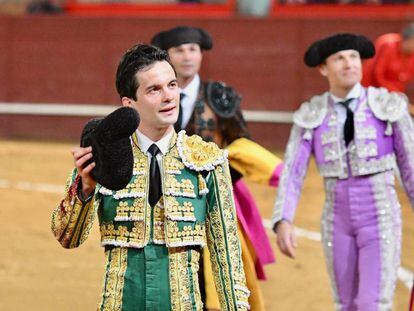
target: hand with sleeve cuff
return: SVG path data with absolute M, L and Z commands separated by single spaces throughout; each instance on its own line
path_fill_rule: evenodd
M 92 158 L 92 147 L 88 147 L 84 148 L 80 147 L 74 147 L 71 151 L 74 159 L 74 163 L 79 175 L 81 176 L 81 181 L 82 189 L 78 189 L 78 193 L 81 199 L 85 200 L 86 198 L 90 197 L 94 190 L 97 182 L 91 177 L 91 172 L 95 166 L 95 162 L 90 163 L 84 167 L 85 163 Z
M 273 229 L 277 235 L 277 244 L 280 251 L 285 255 L 293 259 L 295 258 L 295 250 L 297 246 L 296 238 L 293 225 L 287 220 L 282 219 L 276 223 Z

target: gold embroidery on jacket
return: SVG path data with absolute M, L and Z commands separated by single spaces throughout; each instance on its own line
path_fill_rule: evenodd
M 80 236 L 82 233 L 83 225 L 86 217 L 91 209 L 88 207 L 91 205 L 85 206 L 84 207 L 82 203 L 79 204 L 79 199 L 74 205 L 78 204 L 82 207 L 80 207 L 80 213 L 78 218 L 77 216 L 77 219 L 73 229 L 72 234 L 70 245 L 72 247 L 76 247 L 74 246 L 79 245 Z
M 125 220 L 133 221 L 144 220 L 145 206 L 145 199 L 143 198 L 135 198 L 131 205 L 129 205 L 127 200 L 123 201 L 121 200 L 116 208 L 116 216 L 114 220 L 117 221 L 127 221 Z
M 97 212 L 100 202 L 100 200 L 99 200 L 94 197 L 91 201 L 87 203 L 84 208 L 88 208 L 88 213 L 87 213 L 83 227 L 79 241 L 79 244 L 82 244 L 88 237 L 92 228 L 93 223 L 96 215 L 96 210 Z
M 70 238 L 76 223 L 76 220 L 81 210 L 82 206 L 80 203 L 72 193 L 72 192 L 76 192 L 76 189 L 70 190 L 74 187 L 73 182 L 73 177 L 76 173 L 75 168 L 69 175 L 66 182 L 64 193 L 65 193 L 65 197 L 55 209 L 52 214 L 51 228 L 54 235 L 59 242 L 65 247 L 69 247 Z
M 196 197 L 195 188 L 193 184 L 190 179 L 181 179 L 181 181 L 179 181 L 172 175 L 166 175 L 165 178 L 165 184 L 164 188 L 165 190 L 164 194 L 167 195 L 178 196 L 185 197 L 194 198 Z
M 62 232 L 62 236 L 60 238 L 60 243 L 69 247 L 73 247 L 74 236 L 76 227 L 77 221 L 81 214 L 83 210 L 81 201 L 76 198 L 73 203 L 68 201 L 70 200 L 65 200 L 64 205 L 65 203 L 65 211 L 59 211 L 57 219 L 59 223 L 63 225 Z
M 223 150 L 219 149 L 215 143 L 211 142 L 207 142 L 203 141 L 201 137 L 196 135 L 188 136 L 184 133 L 180 132 L 178 136 L 177 143 L 178 151 L 185 165 L 198 171 L 203 170 L 212 170 L 216 164 L 220 164 L 224 162 L 226 158 L 226 154 Z
M 104 224 L 100 226 L 101 238 L 101 245 L 111 245 L 125 247 L 143 248 L 146 245 L 144 221 L 135 221 L 131 230 L 130 230 L 125 226 L 119 225 L 115 228 L 114 223 L 110 223 Z
M 154 244 L 164 244 L 166 243 L 165 238 L 165 210 L 163 204 L 163 198 L 161 197 L 160 201 L 155 205 L 153 213 L 154 220 L 153 223 L 153 240 Z
M 134 176 L 130 183 L 123 189 L 115 192 L 114 197 L 115 199 L 134 198 L 144 198 L 146 195 L 146 184 L 148 177 L 148 175 L 143 173 L 144 174 Z
M 167 204 L 165 206 L 166 210 L 167 218 L 171 220 L 182 221 L 190 221 L 195 222 L 196 218 L 194 212 L 194 207 L 191 201 L 186 201 L 182 204 L 179 203 L 176 198 L 169 196 L 169 197 L 165 199 Z
M 194 290 L 194 298 L 196 305 L 197 309 L 198 309 L 202 310 L 203 305 L 200 292 L 198 275 L 199 267 L 200 256 L 200 252 L 195 250 L 190 250 L 191 258 L 191 268 L 192 286 Z
M 107 265 L 107 269 L 105 278 L 104 287 L 102 291 L 102 299 L 101 304 L 99 309 L 102 309 L 106 311 L 118 311 L 122 310 L 122 303 L 124 283 L 124 278 L 127 266 L 127 257 L 128 249 L 120 247 L 121 248 L 115 248 L 110 251 L 107 251 L 106 255 Z
M 194 310 L 194 303 L 197 310 L 202 310 L 202 304 L 200 299 L 199 299 L 198 281 L 195 283 L 197 279 L 197 268 L 192 269 L 192 267 L 188 270 L 189 252 L 195 252 L 182 247 L 176 248 L 169 248 L 170 289 L 171 297 L 171 310 L 190 311 Z M 189 273 L 191 273 L 191 279 L 193 279 L 194 291 L 195 298 L 190 291 L 191 285 L 190 277 Z M 190 266 L 194 265 L 191 261 Z M 196 260 L 196 256 L 194 256 L 194 260 Z
M 205 244 L 205 225 L 196 223 L 191 225 L 184 225 L 180 231 L 178 224 L 174 221 L 167 221 L 167 238 L 168 236 L 167 243 L 168 247 L 176 247 L 192 245 L 199 245 L 203 247 Z
M 216 200 L 216 204 L 210 212 L 208 226 L 210 243 L 213 243 L 217 246 L 210 249 L 213 271 L 215 275 L 216 287 L 219 293 L 219 299 L 223 309 L 225 305 L 228 310 L 234 310 L 235 304 L 239 310 L 249 309 L 248 298 L 249 292 L 245 285 L 243 273 L 243 268 L 241 260 L 241 251 L 237 234 L 237 228 L 235 216 L 234 205 L 231 186 L 229 183 L 228 172 L 224 171 L 223 167 L 219 166 L 215 171 L 215 180 L 216 195 L 219 196 Z M 231 295 L 223 296 L 227 288 L 235 288 L 235 296 Z M 224 253 L 215 251 L 228 247 L 228 256 Z
M 164 158 L 164 169 L 166 173 L 171 174 L 181 174 L 181 172 L 184 168 L 184 164 L 178 159 L 172 156 L 168 155 L 167 154 Z

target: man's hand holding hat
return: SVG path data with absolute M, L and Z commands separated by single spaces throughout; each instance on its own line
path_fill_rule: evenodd
M 126 186 L 132 177 L 133 167 L 133 155 L 131 143 L 129 138 L 137 128 L 139 124 L 139 116 L 135 109 L 127 107 L 122 107 L 113 112 L 103 119 L 93 119 L 86 124 L 81 135 L 81 147 L 77 147 L 72 150 L 78 172 L 82 179 L 82 196 L 85 197 L 91 194 L 97 182 L 110 190 L 121 190 Z

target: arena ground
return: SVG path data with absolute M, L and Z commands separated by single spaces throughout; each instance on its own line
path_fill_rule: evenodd
M 94 310 L 99 298 L 104 259 L 102 250 L 99 245 L 99 233 L 96 224 L 90 238 L 77 250 L 65 250 L 55 241 L 50 231 L 50 215 L 60 199 L 66 177 L 72 166 L 69 144 L 0 140 L 0 243 L 2 250 L 0 257 L 0 310 Z M 267 310 L 292 311 L 333 310 L 328 279 L 324 264 L 320 243 L 302 235 L 298 240 L 297 260 L 291 260 L 284 257 L 275 249 L 278 260 L 276 264 L 267 267 L 268 281 L 262 283 Z M 296 220 L 297 227 L 319 232 L 319 221 L 323 199 L 322 183 L 312 163 L 305 185 Z M 414 217 L 404 193 L 400 189 L 404 220 L 402 266 L 410 271 L 414 271 Z M 259 204 L 264 219 L 270 218 L 275 192 L 272 188 L 249 184 Z M 409 288 L 400 280 L 397 285 L 394 310 L 408 310 Z M 269 230 L 269 236 L 274 245 L 275 237 Z

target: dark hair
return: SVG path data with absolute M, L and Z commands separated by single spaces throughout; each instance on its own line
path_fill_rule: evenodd
M 414 23 L 410 23 L 404 28 L 401 34 L 403 39 L 406 40 L 410 39 L 414 37 Z
M 137 44 L 127 50 L 120 60 L 116 74 L 116 87 L 120 97 L 127 97 L 137 101 L 136 92 L 139 86 L 136 74 L 140 71 L 151 66 L 158 61 L 166 61 L 174 68 L 170 61 L 167 52 L 154 46 L 143 44 Z

